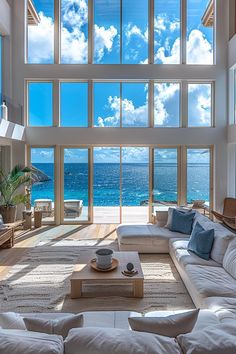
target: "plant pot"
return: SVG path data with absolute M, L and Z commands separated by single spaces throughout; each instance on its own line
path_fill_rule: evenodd
M 4 224 L 5 223 L 12 223 L 16 221 L 16 206 L 0 206 L 0 213 L 2 216 Z

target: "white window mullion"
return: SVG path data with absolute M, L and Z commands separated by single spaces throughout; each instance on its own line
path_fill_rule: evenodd
M 94 10 L 93 12 L 94 1 L 92 0 L 88 0 L 88 64 L 92 64 L 93 63 L 94 45 Z
M 54 0 L 54 63 L 56 64 L 60 64 L 61 43 L 60 39 L 61 35 L 61 0 Z
M 150 80 L 148 84 L 149 93 L 148 96 L 148 107 L 149 123 L 149 127 L 152 128 L 154 127 L 154 81 L 152 80 Z
M 186 64 L 187 60 L 187 19 L 187 0 L 181 0 L 181 35 L 180 54 L 180 64 Z
M 53 83 L 53 126 L 57 127 L 60 126 L 60 84 L 59 80 L 54 80 Z
M 120 64 L 122 64 L 123 47 L 123 32 L 122 28 L 123 22 L 123 0 L 120 0 Z
M 92 80 L 89 80 L 88 83 L 88 127 L 93 127 L 94 125 L 94 84 Z
M 181 86 L 181 96 L 180 94 L 181 99 L 180 110 L 180 127 L 184 128 L 188 127 L 188 82 L 184 81 L 182 81 Z
M 148 30 L 149 48 L 149 54 L 148 63 L 150 64 L 154 64 L 154 0 L 149 0 L 149 19 Z

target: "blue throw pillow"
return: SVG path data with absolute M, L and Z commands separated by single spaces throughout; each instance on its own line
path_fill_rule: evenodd
M 181 233 L 190 235 L 192 231 L 193 220 L 195 215 L 195 211 L 186 212 L 182 212 L 178 210 L 174 209 L 173 211 L 172 218 L 172 222 L 170 228 L 171 231 L 179 232 Z
M 214 229 L 206 230 L 197 222 L 192 232 L 188 246 L 188 250 L 189 250 L 193 252 L 201 258 L 206 259 L 204 260 L 209 260 L 211 251 L 213 245 L 214 239 Z

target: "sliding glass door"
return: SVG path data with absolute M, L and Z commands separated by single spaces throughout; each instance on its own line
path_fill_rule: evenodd
M 154 148 L 153 157 L 153 197 L 153 210 L 154 212 L 162 207 L 179 204 L 178 203 L 178 148 Z
M 90 209 L 90 170 L 89 163 L 90 159 L 89 148 L 64 148 L 63 151 L 63 156 L 64 160 L 62 177 L 63 175 L 63 195 L 62 202 L 63 206 L 62 211 L 63 213 L 62 218 L 64 222 L 87 222 L 91 220 Z
M 187 151 L 187 203 L 190 204 L 196 203 L 203 204 L 209 206 L 211 201 L 211 152 L 209 148 L 188 148 Z
M 124 223 L 141 222 L 145 223 L 149 221 L 149 147 L 123 147 L 122 150 L 122 222 Z
M 55 210 L 56 206 L 55 201 L 55 193 L 54 182 L 55 178 L 54 165 L 54 147 L 32 147 L 30 150 L 30 155 L 32 171 L 31 199 L 31 206 L 38 210 L 42 211 L 43 223 L 49 223 L 54 222 L 55 218 Z
M 93 219 L 94 223 L 120 223 L 120 153 L 120 147 L 97 147 L 93 149 L 94 153 L 93 182 Z

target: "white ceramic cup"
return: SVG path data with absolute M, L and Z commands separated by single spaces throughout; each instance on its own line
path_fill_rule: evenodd
M 101 269 L 105 269 L 110 268 L 112 264 L 112 260 L 113 252 L 111 249 L 107 249 L 103 248 L 105 249 L 100 249 L 96 251 L 96 259 L 97 267 Z

